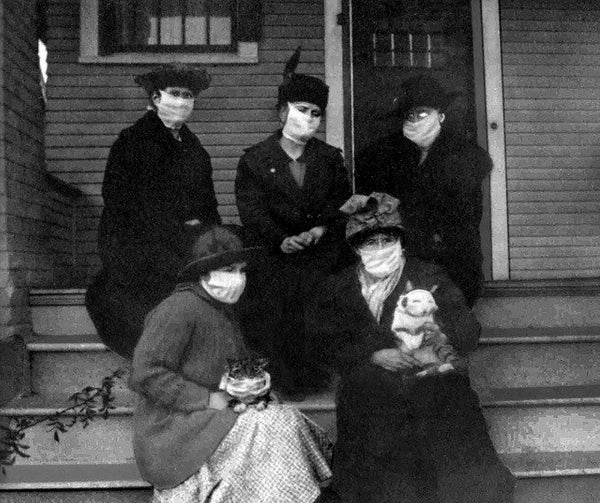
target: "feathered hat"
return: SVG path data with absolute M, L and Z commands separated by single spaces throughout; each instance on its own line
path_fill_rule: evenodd
M 286 63 L 283 74 L 283 83 L 279 87 L 278 108 L 289 102 L 306 102 L 315 104 L 324 112 L 327 105 L 329 92 L 329 87 L 319 78 L 294 72 L 299 62 L 302 47 L 298 47 Z

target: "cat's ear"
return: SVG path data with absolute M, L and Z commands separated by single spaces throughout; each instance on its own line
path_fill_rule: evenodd
M 440 285 L 436 284 L 432 286 L 429 291 L 431 292 L 429 293 L 433 293 L 440 287 L 438 286 Z
M 257 366 L 262 370 L 263 370 L 268 366 L 269 362 L 270 361 L 266 358 L 259 358 L 256 363 L 257 363 Z
M 409 292 L 413 290 L 414 290 L 414 286 L 410 280 L 407 280 L 404 290 L 405 292 Z

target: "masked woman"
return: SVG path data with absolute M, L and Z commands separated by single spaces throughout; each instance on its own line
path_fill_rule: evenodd
M 114 351 L 127 358 L 131 358 L 136 343 L 141 334 L 145 315 L 168 295 L 175 285 L 188 245 L 187 232 L 192 227 L 220 223 L 213 183 L 210 156 L 185 124 L 193 112 L 195 96 L 209 86 L 210 78 L 203 69 L 181 66 L 165 65 L 137 77 L 136 81 L 149 94 L 148 112 L 133 125 L 122 131 L 110 151 L 102 188 L 104 203 L 99 229 L 99 247 L 102 269 L 87 292 L 86 306 L 101 338 Z
M 499 460 L 489 437 L 476 394 L 470 387 L 467 375 L 457 371 L 416 376 L 421 367 L 419 360 L 401 351 L 392 329 L 395 309 L 409 282 L 416 288 L 431 290 L 438 307 L 435 320 L 462 360 L 475 349 L 481 328 L 460 293 L 440 266 L 404 256 L 403 247 L 406 232 L 398 210 L 398 200 L 386 194 L 374 193 L 371 198 L 354 195 L 342 209 L 350 214 L 346 230 L 347 238 L 361 261 L 333 276 L 320 286 L 307 310 L 307 325 L 316 343 L 315 352 L 336 367 L 340 375 L 337 399 L 337 441 L 334 452 L 332 491 L 319 501 L 396 503 L 402 501 L 414 503 L 507 503 L 512 501 L 513 477 Z
M 237 359 L 248 356 L 233 308 L 243 292 L 246 281 L 244 267 L 256 255 L 256 249 L 243 247 L 237 228 L 215 226 L 197 237 L 185 265 L 180 271 L 177 289 L 148 315 L 143 334 L 135 350 L 130 385 L 141 397 L 133 421 L 135 457 L 142 476 L 154 486 L 154 503 L 241 503 L 312 503 L 320 493 L 319 485 L 330 477 L 329 461 L 331 445 L 323 431 L 292 406 L 269 402 L 264 410 L 251 405 L 243 412 L 237 414 L 228 402 L 232 397 L 220 389 L 220 382 L 228 359 Z M 269 387 L 266 381 L 254 392 L 259 395 Z
M 408 231 L 406 253 L 443 266 L 452 280 L 462 291 L 469 306 L 473 305 L 480 292 L 483 282 L 481 240 L 479 228 L 482 215 L 482 182 L 492 169 L 491 158 L 482 148 L 460 136 L 447 125 L 445 112 L 455 95 L 446 93 L 438 82 L 429 76 L 424 75 L 411 78 L 402 83 L 396 113 L 403 122 L 403 130 L 379 140 L 360 153 L 356 161 L 356 192 L 367 195 L 373 191 L 384 192 L 400 199 Z
M 338 261 L 343 243 L 343 216 L 338 209 L 350 194 L 350 187 L 340 151 L 314 137 L 327 106 L 328 87 L 317 77 L 294 73 L 299 57 L 299 49 L 287 63 L 284 73 L 284 82 L 279 89 L 278 107 L 282 128 L 264 141 L 246 150 L 239 163 L 235 185 L 236 198 L 241 221 L 252 243 L 265 247 L 267 252 L 250 279 L 244 318 L 246 322 L 245 331 L 254 347 L 268 356 L 282 392 L 289 396 L 301 394 L 303 390 L 323 384 L 306 355 L 303 315 L 305 301 L 311 294 L 314 283 L 329 273 Z

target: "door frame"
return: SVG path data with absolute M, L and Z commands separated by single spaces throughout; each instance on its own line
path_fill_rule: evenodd
M 494 165 L 489 181 L 484 187 L 484 213 L 481 226 L 485 279 L 498 280 L 509 280 L 509 246 L 504 124 L 503 90 L 499 0 L 471 0 L 473 28 L 475 93 L 478 143 L 488 151 Z M 353 157 L 354 151 L 353 126 L 352 33 L 352 0 L 324 0 L 325 32 L 324 49 L 325 73 L 326 81 L 330 88 L 330 94 L 327 115 L 326 142 L 345 150 L 347 166 L 353 181 Z

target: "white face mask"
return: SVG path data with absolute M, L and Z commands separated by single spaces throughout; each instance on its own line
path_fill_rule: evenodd
M 160 89 L 160 98 L 155 98 L 154 103 L 157 109 L 157 114 L 167 128 L 180 128 L 184 122 L 186 122 L 192 114 L 194 105 L 194 99 L 192 98 L 175 97 Z
M 358 252 L 365 270 L 374 277 L 381 278 L 387 277 L 401 266 L 403 259 L 403 251 L 400 242 L 396 242 L 381 248 L 359 248 Z
M 416 122 L 405 121 L 403 127 L 403 133 L 405 137 L 422 148 L 428 148 L 435 140 L 438 136 L 441 130 L 441 123 L 444 119 L 444 115 L 434 110 L 426 117 Z
M 216 270 L 209 273 L 208 279 L 201 278 L 201 284 L 208 294 L 217 300 L 224 303 L 231 304 L 236 303 L 241 296 L 245 288 L 246 282 L 246 275 L 244 272 L 234 271 L 233 272 L 227 271 Z
M 321 119 L 320 117 L 312 117 L 310 109 L 306 114 L 296 108 L 293 104 L 288 103 L 288 111 L 285 124 L 282 131 L 283 136 L 294 142 L 301 144 L 306 144 L 310 138 L 314 136 L 319 127 Z

